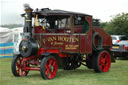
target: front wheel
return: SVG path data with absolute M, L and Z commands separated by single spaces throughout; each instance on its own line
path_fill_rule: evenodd
M 17 77 L 20 76 L 26 76 L 28 74 L 29 70 L 25 70 L 25 67 L 29 67 L 29 65 L 27 61 L 23 61 L 23 57 L 20 55 L 15 55 L 12 61 L 11 68 L 13 75 Z
M 104 50 L 100 51 L 93 57 L 93 64 L 95 72 L 108 72 L 111 66 L 111 57 L 109 53 L 110 52 L 108 52 Z
M 57 62 L 54 56 L 47 56 L 49 57 L 44 57 L 42 60 L 40 67 L 40 72 L 43 79 L 53 79 L 56 75 L 58 68 Z

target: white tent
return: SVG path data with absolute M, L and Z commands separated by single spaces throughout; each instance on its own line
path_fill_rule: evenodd
M 17 27 L 19 28 L 14 28 L 12 29 L 13 33 L 13 39 L 12 40 L 14 44 L 14 52 L 19 52 L 19 45 L 22 39 L 23 35 L 23 27 Z
M 11 29 L 2 27 L 0 27 L 0 43 L 6 43 L 12 41 L 12 33 L 13 33 Z
M 11 29 L 13 32 L 23 32 L 23 27 L 19 27 Z

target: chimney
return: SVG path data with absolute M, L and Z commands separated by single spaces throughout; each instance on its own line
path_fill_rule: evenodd
M 33 9 L 27 4 L 24 4 L 24 9 L 25 7 L 24 12 L 25 10 L 25 16 L 24 14 L 25 19 L 24 32 L 26 37 L 31 37 L 32 35 L 32 13 Z

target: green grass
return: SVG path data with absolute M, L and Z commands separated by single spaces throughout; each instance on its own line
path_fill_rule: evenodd
M 103 73 L 95 73 L 92 69 L 88 69 L 87 67 L 82 66 L 79 68 L 75 70 L 66 71 L 61 69 L 62 70 L 59 70 L 55 78 L 51 80 L 44 80 L 42 79 L 39 71 L 30 71 L 28 75 L 29 76 L 23 77 L 14 77 L 11 72 L 11 63 L 12 59 L 10 58 L 6 58 L 4 59 L 0 59 L 0 85 L 128 85 L 128 60 L 117 60 L 116 63 L 113 63 L 109 72 Z

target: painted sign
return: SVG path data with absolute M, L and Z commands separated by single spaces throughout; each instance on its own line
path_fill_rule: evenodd
M 58 48 L 62 51 L 66 51 L 70 50 L 74 52 L 74 51 L 78 51 L 79 47 L 79 39 L 78 35 L 46 35 L 48 36 L 44 35 L 46 36 L 42 36 L 42 41 L 38 36 L 35 38 L 39 38 L 36 40 L 39 40 L 41 46 L 44 47 L 52 49 L 57 48 Z

